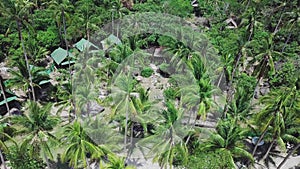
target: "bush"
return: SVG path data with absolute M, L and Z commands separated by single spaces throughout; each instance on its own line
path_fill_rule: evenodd
M 150 77 L 153 73 L 154 72 L 152 68 L 148 67 L 144 68 L 141 72 L 141 76 L 146 77 L 146 78 Z
M 32 169 L 45 168 L 45 164 L 43 163 L 42 159 L 32 157 L 29 153 L 29 151 L 22 151 L 19 147 L 13 146 L 9 148 L 11 149 L 10 150 L 6 157 L 10 162 L 8 165 L 14 169 Z
M 177 90 L 173 88 L 170 87 L 166 89 L 163 91 L 163 94 L 166 100 L 175 100 L 177 96 Z
M 229 161 L 230 159 L 225 155 L 220 152 L 215 151 L 217 152 L 212 151 L 208 152 L 204 152 L 198 151 L 196 154 L 189 156 L 188 164 L 186 165 L 187 169 L 203 169 L 222 168 L 231 168 L 233 167 L 229 165 Z
M 191 16 L 192 12 L 193 12 L 193 8 L 190 3 L 190 1 L 186 0 L 168 0 L 164 5 L 164 11 L 167 13 L 181 17 L 187 17 Z

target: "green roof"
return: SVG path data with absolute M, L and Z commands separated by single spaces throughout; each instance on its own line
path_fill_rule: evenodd
M 58 65 L 66 59 L 69 53 L 69 57 L 73 57 L 73 55 L 69 52 L 66 51 L 66 50 L 59 47 L 59 48 L 52 52 L 51 55 L 51 56 Z
M 122 44 L 120 39 L 112 34 L 110 36 L 105 39 L 101 41 L 102 45 L 104 50 L 108 49 L 110 47 L 115 44 L 118 45 Z
M 78 50 L 82 52 L 86 47 L 93 47 L 97 49 L 99 49 L 97 46 L 87 40 L 83 38 L 75 44 L 75 46 Z
M 16 96 L 12 96 L 12 97 L 7 98 L 7 102 L 6 100 L 4 100 L 0 102 L 0 106 L 1 106 L 7 103 L 17 99 L 17 97 Z
M 39 85 L 42 85 L 50 82 L 50 79 L 46 80 L 43 80 L 39 82 Z
M 62 62 L 61 65 L 64 65 L 62 66 L 67 65 L 69 64 L 69 61 L 64 61 L 66 62 Z M 70 64 L 72 64 L 76 62 L 74 60 L 70 60 Z

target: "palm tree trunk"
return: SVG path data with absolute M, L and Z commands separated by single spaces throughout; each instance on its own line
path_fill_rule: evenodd
M 271 120 L 270 120 L 264 130 L 262 134 L 259 138 L 255 145 L 255 146 L 252 152 L 252 155 L 253 157 L 257 149 L 259 143 L 260 143 L 267 132 L 267 130 L 270 124 Z
M 68 43 L 66 38 L 67 32 L 66 34 L 66 30 L 65 15 L 64 10 L 63 8 L 61 12 L 63 23 L 64 35 L 64 39 L 66 47 L 67 53 L 68 62 L 69 62 L 68 64 L 69 68 L 70 82 L 72 86 L 72 76 L 71 72 L 70 59 L 69 54 Z
M 91 169 L 90 165 L 88 161 L 88 159 L 89 158 L 85 157 L 86 159 L 87 169 Z
M 0 74 L 0 87 L 3 95 L 4 101 L 5 99 L 5 103 L 7 110 L 7 111 L 9 114 L 10 116 L 10 111 L 9 104 L 8 104 L 5 92 L 5 86 L 4 85 L 2 76 Z
M 3 166 L 4 169 L 8 169 L 7 168 L 4 157 L 1 150 L 0 151 L 0 156 L 1 162 Z
M 28 72 L 30 84 L 32 92 L 33 101 L 36 101 L 34 88 L 32 80 L 32 78 L 31 74 L 28 60 L 26 51 L 22 35 L 21 22 L 18 20 L 16 20 L 18 29 L 19 39 L 20 39 L 23 50 L 24 57 L 25 59 L 26 65 Z
M 45 152 L 43 152 L 44 157 L 46 162 L 47 167 L 50 169 L 51 167 L 49 160 Z
M 128 110 L 128 106 L 126 103 L 126 115 L 125 126 L 124 141 L 124 151 L 127 155 L 126 151 L 127 153 L 127 139 L 128 125 L 128 117 L 129 119 L 128 115 L 129 117 L 128 113 L 129 114 Z M 126 156 L 126 161 L 128 157 L 129 156 Z
M 299 148 L 300 148 L 300 144 L 299 142 L 295 148 L 293 148 L 293 150 L 288 153 L 288 154 L 284 159 L 279 165 L 277 168 L 278 169 L 280 169 L 291 155 Z
M 268 156 L 272 148 L 276 141 L 276 137 L 275 139 L 274 137 L 269 147 L 268 148 L 267 152 L 266 153 L 261 160 L 262 161 L 264 161 Z

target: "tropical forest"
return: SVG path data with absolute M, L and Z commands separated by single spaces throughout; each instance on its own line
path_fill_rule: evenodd
M 258 169 L 300 169 L 300 0 L 0 0 L 0 169 L 7 169 Z

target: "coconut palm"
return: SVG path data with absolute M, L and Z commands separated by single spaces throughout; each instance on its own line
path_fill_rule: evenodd
M 90 168 L 89 158 L 92 160 L 99 160 L 105 155 L 110 152 L 102 145 L 97 145 L 89 136 L 82 126 L 79 121 L 74 121 L 73 124 L 68 125 L 64 128 L 63 137 L 62 136 L 63 143 L 66 147 L 63 154 L 62 155 L 62 160 L 66 162 L 68 161 L 70 166 L 71 166 L 77 169 L 78 168 L 85 167 Z M 90 154 L 90 157 L 87 155 Z
M 118 75 L 116 78 L 112 87 L 112 94 L 114 105 L 115 105 L 112 112 L 113 117 L 117 112 L 117 115 L 122 117 L 125 113 L 125 124 L 124 143 L 124 151 L 127 152 L 127 148 L 126 150 L 127 144 L 128 124 L 129 120 L 133 118 L 137 113 L 137 111 L 134 105 L 133 100 L 131 94 L 134 90 L 134 89 L 136 82 L 131 76 L 131 73 L 126 72 L 127 74 L 128 75 L 122 74 Z
M 130 166 L 126 166 L 125 168 L 125 158 L 119 157 L 115 155 L 111 154 L 112 155 L 108 155 L 108 161 L 109 161 L 107 165 L 102 167 L 105 169 L 135 169 L 135 167 Z
M 175 107 L 174 103 L 168 101 L 166 104 L 167 109 L 162 111 L 161 117 L 156 121 L 160 124 L 155 128 L 154 134 L 138 142 L 138 147 L 140 147 L 143 152 L 148 151 L 145 155 L 146 158 L 153 155 L 154 156 L 153 161 L 158 162 L 161 168 L 172 168 L 174 162 L 177 157 L 180 157 L 182 163 L 185 164 L 187 161 L 187 157 L 188 151 L 185 143 L 184 138 L 188 132 L 188 129 L 181 124 L 181 120 L 183 115 L 183 111 Z
M 299 143 L 292 149 L 294 150 L 291 150 L 281 163 L 278 165 L 277 169 L 283 168 L 282 167 L 287 160 L 296 150 L 300 148 L 300 143 Z
M 22 33 L 22 23 L 27 25 L 27 26 L 31 25 L 25 22 L 27 21 L 24 19 L 29 14 L 29 10 L 33 5 L 34 4 L 26 0 L 18 0 L 14 1 L 10 0 L 8 1 L 2 1 L 0 4 L 1 14 L 7 18 L 8 18 L 8 20 L 16 22 L 17 26 L 18 33 L 19 39 L 21 43 L 22 48 L 28 74 L 29 83 L 32 91 L 33 101 L 35 101 L 36 100 L 34 90 L 34 86 L 32 81 L 32 77 L 30 71 L 29 65 L 29 61 L 27 56 L 27 52 L 24 43 L 24 41 Z M 12 23 L 13 22 L 9 23 L 12 24 Z
M 10 110 L 7 99 L 5 92 L 6 90 L 5 89 L 5 85 L 4 85 L 2 76 L 0 74 L 0 87 L 1 93 L 3 96 L 3 98 L 5 101 L 6 108 L 8 113 L 10 113 Z
M 205 152 L 214 151 L 222 152 L 222 154 L 227 155 L 230 160 L 229 162 L 231 167 L 234 169 L 235 165 L 234 161 L 239 158 L 246 158 L 252 160 L 253 160 L 253 158 L 251 154 L 245 149 L 244 145 L 243 140 L 246 136 L 247 131 L 242 129 L 241 127 L 236 124 L 236 120 L 228 118 L 228 119 L 220 121 L 219 122 L 216 129 L 216 132 L 211 133 L 210 137 L 206 140 L 200 145 L 200 149 Z
M 255 58 L 249 62 L 254 66 L 254 70 L 253 71 L 252 76 L 255 76 L 257 79 L 256 87 L 254 92 L 257 91 L 261 80 L 269 74 L 271 74 L 271 75 L 275 73 L 274 61 L 274 57 L 277 56 L 282 56 L 281 52 L 276 51 L 275 48 L 274 42 L 273 40 L 274 34 L 270 34 L 268 35 L 262 39 L 256 40 L 251 41 L 245 45 L 245 48 L 249 48 L 244 50 L 247 52 L 244 52 L 246 56 L 252 56 Z M 252 52 L 250 51 L 256 51 L 257 48 L 260 49 L 258 53 Z M 254 99 L 254 94 L 253 97 Z
M 67 51 L 69 51 L 69 45 L 67 39 L 66 22 L 66 18 L 70 17 L 69 16 L 67 11 L 71 9 L 73 9 L 73 5 L 70 4 L 69 0 L 53 0 L 49 2 L 50 6 L 48 7 L 51 9 L 53 9 L 53 11 L 57 24 L 61 31 L 61 27 L 63 27 L 64 39 L 64 43 Z M 67 52 L 67 56 L 69 64 L 68 63 L 69 69 L 70 80 L 72 83 L 71 65 L 70 61 L 69 52 Z M 59 30 L 59 34 L 61 35 L 61 33 Z
M 39 156 L 41 153 L 48 166 L 49 166 L 48 158 L 53 159 L 53 155 L 50 147 L 57 142 L 56 138 L 51 132 L 54 128 L 59 122 L 58 118 L 50 115 L 50 111 L 53 104 L 48 104 L 44 106 L 39 105 L 37 102 L 28 102 L 26 107 L 26 111 L 24 116 L 16 116 L 12 117 L 12 121 L 14 125 L 23 127 L 21 129 L 22 133 L 26 133 L 23 140 L 28 140 L 28 143 L 32 145 L 32 156 Z
M 44 168 L 46 167 L 41 158 L 39 157 L 41 156 L 33 156 L 34 150 L 32 145 L 30 142 L 30 140 L 25 140 L 20 143 L 15 142 L 13 141 L 14 144 L 9 146 L 9 151 L 6 157 L 9 161 L 12 168 L 21 169 L 29 169 Z
M 12 78 L 9 80 L 8 87 L 11 88 L 19 87 L 20 88 L 26 93 L 30 89 L 30 85 L 34 87 L 32 88 L 39 87 L 39 82 L 43 81 L 44 80 L 49 80 L 49 75 L 46 73 L 45 68 L 40 67 L 30 66 L 28 70 L 27 67 L 23 60 L 19 60 L 18 62 L 17 60 L 17 66 L 18 70 L 10 70 L 11 75 L 12 73 Z M 36 98 L 34 93 L 33 92 L 34 98 Z
M 0 156 L 1 164 L 3 165 L 4 169 L 7 169 L 6 163 L 4 158 L 3 153 L 8 154 L 9 150 L 9 148 L 5 142 L 6 141 L 8 140 L 13 142 L 16 146 L 17 144 L 4 130 L 4 129 L 6 126 L 6 125 L 4 122 L 1 126 L 0 131 L 0 137 L 1 135 L 0 144 Z
M 283 88 L 272 91 L 267 95 L 263 97 L 262 97 L 261 101 L 264 105 L 265 103 L 265 108 L 260 112 L 258 114 L 256 118 L 256 121 L 259 125 L 262 130 L 262 133 L 258 140 L 258 143 L 262 140 L 271 127 L 272 127 L 273 139 L 269 149 L 273 146 L 281 134 L 283 128 L 284 130 L 285 126 L 285 122 L 286 118 L 300 110 L 298 105 L 299 101 L 299 94 L 300 93 L 296 92 L 296 87 L 292 88 L 285 88 L 287 87 Z M 257 144 L 256 144 L 253 150 L 252 155 L 254 155 L 257 149 L 258 144 Z M 267 151 L 266 156 L 269 155 Z M 266 124 L 265 125 L 261 125 L 262 124 Z

